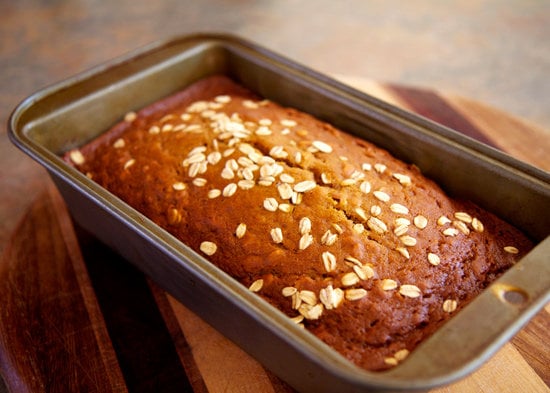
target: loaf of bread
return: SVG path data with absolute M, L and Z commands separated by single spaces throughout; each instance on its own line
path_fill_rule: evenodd
M 397 365 L 421 342 L 441 326 L 533 246 L 529 240 L 517 230 L 474 204 L 451 199 L 433 182 L 423 176 L 416 166 L 397 160 L 386 151 L 297 110 L 283 107 L 257 96 L 224 76 L 213 76 L 198 81 L 181 92 L 137 112 L 128 113 L 121 122 L 89 144 L 66 153 L 65 160 L 157 223 L 360 367 L 370 370 L 383 370 Z

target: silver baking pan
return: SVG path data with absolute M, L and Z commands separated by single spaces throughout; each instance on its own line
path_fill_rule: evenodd
M 550 175 L 446 128 L 389 105 L 254 44 L 232 36 L 204 34 L 177 38 L 148 46 L 35 93 L 17 106 L 9 121 L 9 135 L 16 145 L 48 170 L 77 222 L 138 267 L 172 295 L 299 391 L 337 392 L 427 390 L 456 380 L 473 371 L 489 358 L 550 300 Z M 279 312 L 142 215 L 65 163 L 59 156 L 68 150 L 81 145 L 105 131 L 129 111 L 136 110 L 181 89 L 200 78 L 217 72 L 227 75 L 264 97 L 309 113 L 385 148 L 404 161 L 414 163 L 452 195 L 472 200 L 520 228 L 537 243 L 537 247 L 419 347 L 400 365 L 387 372 L 369 372 L 356 367 L 308 332 L 298 327 Z

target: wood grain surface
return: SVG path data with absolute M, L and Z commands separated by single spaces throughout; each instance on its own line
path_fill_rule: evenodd
M 0 369 L 10 390 L 14 392 L 263 392 L 293 392 L 290 387 L 201 320 L 112 251 L 73 224 L 62 200 L 53 185 L 47 183 L 27 212 L 5 248 L 0 265 Z M 345 81 L 387 101 L 451 127 L 543 169 L 550 170 L 550 142 L 541 130 L 474 101 L 429 91 L 345 78 Z M 550 306 L 547 306 L 512 340 L 478 371 L 455 384 L 437 389 L 432 392 L 550 392 Z

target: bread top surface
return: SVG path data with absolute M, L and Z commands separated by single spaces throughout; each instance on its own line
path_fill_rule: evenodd
M 66 159 L 87 175 L 157 223 L 306 328 L 356 364 L 372 371 L 394 366 L 533 246 L 519 231 L 471 203 L 451 199 L 415 167 L 395 159 L 388 152 L 299 111 L 264 100 L 224 76 L 214 76 L 199 81 L 183 91 L 132 114 L 91 143 L 67 154 Z

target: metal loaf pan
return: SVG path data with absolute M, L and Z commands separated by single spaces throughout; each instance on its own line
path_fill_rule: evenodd
M 337 392 L 424 390 L 456 380 L 477 368 L 495 352 L 550 300 L 550 208 L 550 175 L 443 127 L 384 103 L 249 42 L 227 35 L 201 34 L 153 44 L 40 91 L 22 102 L 14 111 L 9 122 L 10 136 L 16 145 L 48 169 L 77 222 L 138 267 L 179 300 L 300 391 Z M 415 351 L 401 364 L 388 372 L 368 372 L 353 365 L 308 332 L 296 326 L 279 312 L 139 213 L 63 162 L 59 156 L 67 150 L 83 144 L 106 130 L 129 111 L 138 109 L 183 88 L 195 80 L 214 73 L 226 74 L 266 98 L 307 112 L 387 149 L 402 160 L 414 163 L 452 195 L 470 199 L 519 227 L 539 244 L 533 251 Z

